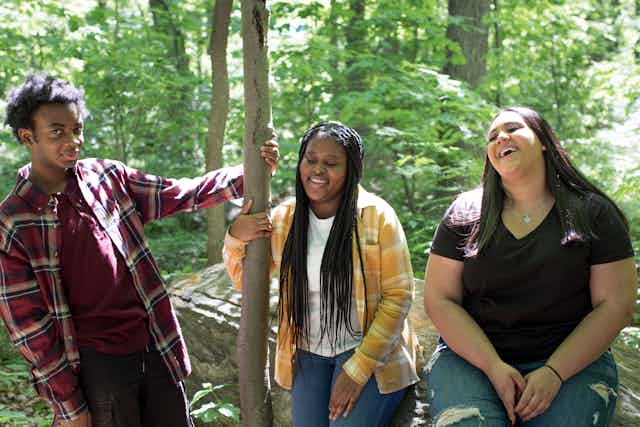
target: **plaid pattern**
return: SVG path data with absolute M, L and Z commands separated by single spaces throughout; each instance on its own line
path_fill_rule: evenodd
M 54 203 L 28 180 L 30 164 L 20 169 L 14 190 L 0 205 L 0 313 L 12 340 L 26 359 L 31 363 L 33 381 L 38 394 L 51 403 L 57 419 L 72 420 L 85 409 L 86 403 L 77 378 L 80 362 L 72 317 L 60 278 L 59 248 L 61 228 Z M 133 282 L 149 317 L 149 332 L 174 381 L 182 381 L 190 372 L 191 368 L 183 338 L 160 273 L 146 243 L 143 227 L 145 223 L 180 212 L 203 208 L 240 196 L 243 191 L 242 167 L 222 169 L 193 179 L 169 179 L 146 174 L 111 160 L 86 159 L 79 162 L 74 171 L 83 197 L 125 261 L 132 275 Z
M 354 355 L 342 366 L 346 373 L 359 384 L 365 384 L 373 373 L 381 393 L 390 393 L 404 388 L 418 381 L 415 365 L 417 338 L 406 320 L 414 294 L 413 274 L 405 235 L 394 211 L 384 200 L 359 188 L 358 203 L 358 227 L 367 283 L 366 294 L 358 261 L 358 252 L 354 237 L 353 251 L 354 267 L 354 291 L 360 323 L 364 330 L 365 298 L 368 304 L 367 320 L 368 327 L 361 343 L 355 350 Z M 292 223 L 295 204 L 293 200 L 284 203 L 275 208 L 272 214 L 273 230 L 271 237 L 271 274 L 279 274 L 283 248 Z M 292 384 L 294 346 L 292 342 L 292 329 L 288 323 L 282 321 L 278 327 L 275 379 L 283 388 L 290 389 Z M 234 285 L 240 289 L 242 283 L 242 262 L 245 252 L 246 243 L 234 238 L 227 233 L 224 248 L 224 262 Z

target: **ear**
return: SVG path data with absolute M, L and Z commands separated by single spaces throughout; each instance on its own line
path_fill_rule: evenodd
M 33 132 L 31 129 L 25 128 L 19 128 L 18 131 L 18 136 L 21 144 L 26 145 L 30 145 L 34 143 L 34 139 Z

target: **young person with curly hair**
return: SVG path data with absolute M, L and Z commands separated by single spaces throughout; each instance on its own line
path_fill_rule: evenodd
M 80 159 L 86 111 L 83 92 L 69 82 L 42 75 L 33 75 L 9 96 L 6 121 L 19 141 L 30 153 L 31 163 L 19 169 L 15 188 L 0 205 L 0 313 L 12 340 L 30 364 L 36 391 L 50 403 L 55 415 L 54 425 L 67 427 L 112 426 L 192 426 L 183 383 L 191 369 L 185 344 L 159 269 L 147 245 L 143 229 L 146 223 L 180 212 L 204 208 L 243 195 L 242 169 L 238 167 L 220 169 L 196 178 L 170 179 L 143 173 L 114 160 Z M 261 150 L 269 167 L 275 168 L 278 156 L 277 143 L 269 141 Z

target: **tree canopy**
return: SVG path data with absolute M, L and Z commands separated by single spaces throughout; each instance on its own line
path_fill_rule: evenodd
M 637 243 L 639 202 L 633 195 L 639 184 L 638 158 L 630 144 L 638 123 L 639 61 L 638 6 L 632 1 L 493 0 L 473 13 L 455 7 L 455 0 L 345 0 L 315 1 L 272 1 L 270 38 L 274 124 L 280 136 L 283 157 L 280 171 L 273 181 L 273 195 L 279 200 L 292 194 L 297 141 L 308 125 L 323 119 L 339 119 L 362 132 L 366 147 L 365 186 L 387 198 L 399 213 L 408 234 L 416 273 L 421 276 L 433 231 L 445 207 L 456 193 L 478 184 L 482 165 L 485 127 L 501 105 L 528 105 L 540 111 L 552 124 L 580 168 L 617 199 L 632 220 L 634 239 Z M 207 53 L 214 1 L 124 0 L 81 2 L 7 0 L 0 5 L 0 17 L 5 29 L 0 36 L 0 88 L 3 93 L 20 83 L 28 72 L 47 71 L 71 80 L 85 88 L 91 114 L 86 127 L 85 155 L 120 159 L 147 171 L 181 177 L 204 172 L 211 90 L 210 63 Z M 230 110 L 223 153 L 226 163 L 240 162 L 242 134 L 242 65 L 239 3 L 232 10 L 229 46 Z M 2 190 L 5 194 L 13 184 L 16 168 L 26 161 L 26 154 L 6 129 L 0 136 Z M 173 219 L 151 227 L 151 236 L 159 228 L 203 231 L 204 215 Z M 190 259 L 202 259 L 202 249 L 187 245 L 173 254 L 188 252 Z M 487 39 L 466 48 L 464 37 Z M 471 48 L 482 60 L 465 60 Z M 472 82 L 465 81 L 465 71 L 474 75 Z

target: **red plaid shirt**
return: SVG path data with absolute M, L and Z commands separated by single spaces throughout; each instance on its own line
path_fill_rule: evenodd
M 73 320 L 61 281 L 60 250 L 60 222 L 48 195 L 35 188 L 28 179 L 30 169 L 29 165 L 20 169 L 14 190 L 0 205 L 0 313 L 12 340 L 32 366 L 33 381 L 38 394 L 51 403 L 57 419 L 68 420 L 76 418 L 87 406 L 78 382 L 79 356 Z M 204 208 L 243 195 L 242 167 L 220 169 L 197 178 L 171 179 L 145 174 L 112 160 L 85 159 L 77 163 L 76 174 L 82 195 L 124 259 L 131 273 L 136 290 L 149 316 L 149 332 L 175 383 L 185 379 L 191 369 L 183 337 L 158 268 L 145 239 L 143 224 L 180 212 Z

